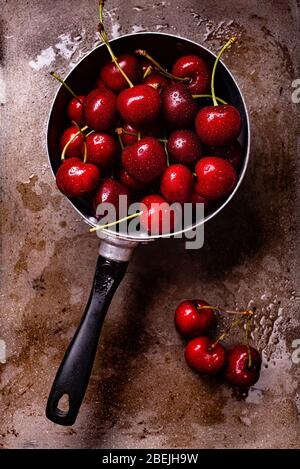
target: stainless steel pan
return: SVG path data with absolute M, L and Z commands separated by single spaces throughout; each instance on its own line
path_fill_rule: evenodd
M 133 249 L 141 242 L 147 242 L 166 235 L 147 236 L 119 235 L 112 231 L 106 230 L 101 233 L 101 240 L 98 260 L 93 285 L 85 311 L 80 324 L 67 350 L 54 380 L 49 396 L 46 411 L 47 418 L 62 425 L 72 425 L 75 421 L 89 381 L 102 325 L 112 297 L 124 275 Z M 192 41 L 168 34 L 148 32 L 123 36 L 111 41 L 116 55 L 137 49 L 145 49 L 167 66 L 172 64 L 178 56 L 188 53 L 195 53 L 200 55 L 212 66 L 216 56 L 204 47 Z M 190 226 L 185 227 L 182 231 L 188 231 L 207 221 L 219 213 L 230 201 L 239 187 L 244 176 L 249 161 L 250 135 L 249 118 L 244 100 L 240 89 L 231 73 L 221 61 L 216 74 L 217 89 L 221 97 L 238 108 L 242 117 L 242 130 L 239 138 L 243 151 L 243 164 L 236 187 L 224 202 L 202 220 Z M 68 125 L 66 110 L 70 97 L 64 87 L 60 86 L 51 107 L 47 131 L 47 142 L 49 162 L 54 176 L 60 164 L 59 140 L 63 131 Z M 94 87 L 102 65 L 110 59 L 105 46 L 101 45 L 82 59 L 69 74 L 65 81 L 79 94 L 84 96 Z M 89 203 L 83 199 L 69 200 L 73 207 L 90 226 L 95 226 L 96 222 Z M 60 399 L 66 394 L 68 398 L 68 410 L 59 409 Z

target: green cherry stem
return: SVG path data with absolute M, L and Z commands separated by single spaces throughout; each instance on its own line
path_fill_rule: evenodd
M 104 44 L 105 44 L 110 55 L 112 60 L 124 78 L 128 84 L 131 89 L 134 85 L 120 66 L 116 57 L 109 43 L 108 37 L 103 23 L 103 8 L 104 0 L 100 0 L 99 5 L 99 14 L 100 22 L 98 28 L 99 37 L 101 38 Z
M 50 72 L 50 75 L 61 83 L 69 92 L 79 103 L 81 103 L 80 99 L 78 97 L 74 92 L 66 83 L 59 75 L 54 72 Z
M 238 37 L 234 36 L 229 39 L 229 40 L 222 48 L 217 56 L 213 67 L 211 79 L 211 92 L 214 106 L 217 106 L 218 104 L 216 97 L 215 92 L 214 86 L 215 76 L 217 65 L 224 51 L 232 44 L 238 39 L 236 38 Z
M 252 309 L 242 310 L 244 311 L 225 310 L 219 307 L 215 306 L 208 305 L 204 305 L 202 306 L 198 306 L 197 308 L 198 310 L 207 309 L 212 309 L 220 313 L 224 313 L 236 315 L 242 315 L 247 317 L 252 317 L 253 315 L 254 314 Z M 196 176 L 197 176 L 196 173 L 192 173 Z
M 94 232 L 100 230 L 102 230 L 121 223 L 124 221 L 129 220 L 135 218 L 139 216 L 144 212 L 142 211 L 135 213 L 122 218 L 116 221 L 102 225 L 98 225 L 94 227 L 89 230 L 90 232 Z
M 251 368 L 252 364 L 252 357 L 250 347 L 250 343 L 249 345 L 250 339 L 251 328 L 253 316 L 249 316 L 247 319 L 246 324 L 245 331 L 247 350 L 248 348 L 248 367 Z
M 178 77 L 170 73 L 161 66 L 153 57 L 148 54 L 146 50 L 138 49 L 135 52 L 136 54 L 144 57 L 150 61 L 159 71 L 161 74 L 173 80 L 182 81 L 187 81 L 191 79 L 188 77 Z
M 198 95 L 193 95 L 191 96 L 195 99 L 200 98 L 212 98 L 212 95 L 210 94 L 202 94 Z M 216 100 L 222 104 L 228 104 L 227 102 L 220 98 L 216 96 Z
M 71 137 L 64 147 L 61 154 L 61 161 L 64 161 L 65 159 L 65 155 L 66 151 L 69 146 L 78 135 L 83 134 L 81 133 L 89 127 L 87 125 L 80 129 L 79 130 L 79 131 Z
M 125 135 L 137 137 L 139 139 L 140 130 L 138 133 L 128 131 L 120 127 L 115 130 L 118 135 L 122 135 L 123 134 Z M 163 139 L 161 138 L 157 138 L 157 140 L 163 143 L 167 143 L 169 141 L 165 138 Z
M 149 75 L 152 73 L 153 69 L 153 68 L 150 64 L 145 71 L 143 76 L 143 80 Z
M 231 323 L 229 326 L 218 338 L 211 346 L 210 348 L 213 349 L 219 342 L 223 341 L 232 329 L 242 324 L 244 320 L 244 318 L 239 318 Z

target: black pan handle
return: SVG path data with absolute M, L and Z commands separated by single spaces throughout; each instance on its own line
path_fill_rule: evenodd
M 99 256 L 96 269 L 93 285 L 85 312 L 78 328 L 67 350 L 54 380 L 49 396 L 46 409 L 46 415 L 49 420 L 61 425 L 72 425 L 76 420 L 89 380 L 96 352 L 102 325 L 113 295 L 124 275 L 128 264 L 127 262 L 117 262 L 109 260 Z M 59 401 L 66 394 L 68 398 L 68 409 L 66 411 L 59 409 Z

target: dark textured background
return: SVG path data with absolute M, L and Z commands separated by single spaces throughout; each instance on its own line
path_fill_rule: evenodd
M 216 447 L 298 447 L 300 439 L 298 414 L 300 410 L 299 365 L 293 364 L 291 358 L 293 340 L 299 337 L 299 266 L 296 262 L 299 227 L 296 223 L 297 177 L 297 113 L 300 105 L 291 103 L 292 81 L 298 77 L 299 10 L 296 1 L 178 1 L 150 2 L 145 0 L 125 1 L 108 0 L 105 20 L 110 36 L 147 30 L 170 32 L 195 40 L 216 52 L 234 32 L 240 40 L 224 58 L 242 88 L 249 108 L 252 126 L 252 146 L 250 167 L 241 188 L 231 204 L 215 219 L 206 225 L 204 249 L 186 252 L 182 241 L 163 241 L 139 247 L 135 252 L 127 274 L 110 309 L 89 388 L 77 423 L 71 428 L 62 428 L 47 421 L 44 416 L 45 402 L 53 377 L 87 300 L 97 256 L 98 238 L 87 233 L 87 227 L 57 190 L 47 163 L 45 141 L 47 115 L 57 84 L 47 73 L 53 69 L 64 75 L 88 51 L 97 44 L 97 1 L 2 1 L 0 91 L 1 106 L 2 246 L 0 338 L 7 342 L 7 364 L 1 364 L 0 427 L 0 446 L 12 448 L 53 447 Z M 200 378 L 189 371 L 184 362 L 182 342 L 173 328 L 173 313 L 178 302 L 185 297 L 203 297 L 211 303 L 233 308 L 256 304 L 258 308 L 253 341 L 262 352 L 264 363 L 261 378 L 246 398 L 241 399 L 217 379 Z

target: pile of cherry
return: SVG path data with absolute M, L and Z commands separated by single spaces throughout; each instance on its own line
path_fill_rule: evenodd
M 261 366 L 261 357 L 259 352 L 254 348 L 249 345 L 249 337 L 251 329 L 251 322 L 253 318 L 254 310 L 250 309 L 241 312 L 233 311 L 227 311 L 211 306 L 203 300 L 197 299 L 193 300 L 186 300 L 180 303 L 177 308 L 175 314 L 175 325 L 178 332 L 185 338 L 189 340 L 185 349 L 185 358 L 187 363 L 191 369 L 199 373 L 213 375 L 223 373 L 227 382 L 232 385 L 244 389 L 248 388 L 257 382 L 259 378 Z M 223 313 L 234 314 L 240 317 L 233 321 L 224 333 L 222 333 L 218 339 L 212 339 L 209 335 L 216 326 L 216 318 L 214 310 Z M 228 351 L 224 347 L 221 343 L 232 329 L 244 324 L 246 337 L 246 344 L 237 344 Z
M 77 95 L 53 72 L 54 77 L 61 81 L 73 96 L 67 107 L 67 114 L 72 124 L 61 135 L 60 146 L 62 163 L 56 174 L 57 187 L 68 197 L 88 197 L 95 213 L 97 205 L 107 201 L 118 207 L 119 195 L 127 195 L 129 201 L 142 201 L 147 208 L 139 219 L 145 230 L 158 233 L 162 232 L 162 218 L 166 213 L 166 207 L 159 215 L 157 225 L 153 226 L 153 221 L 158 204 L 165 202 L 168 206 L 174 202 L 204 203 L 205 209 L 209 209 L 230 194 L 237 182 L 237 176 L 242 160 L 241 147 L 237 139 L 241 128 L 241 116 L 236 108 L 215 96 L 214 79 L 217 64 L 223 52 L 236 38 L 231 38 L 219 53 L 212 70 L 201 56 L 185 55 L 176 60 L 170 73 L 145 51 L 139 50 L 116 57 L 112 50 L 103 25 L 102 8 L 104 3 L 100 1 L 100 20 L 99 33 L 113 60 L 103 66 L 95 89 L 85 96 Z M 213 105 L 202 105 L 211 99 Z

